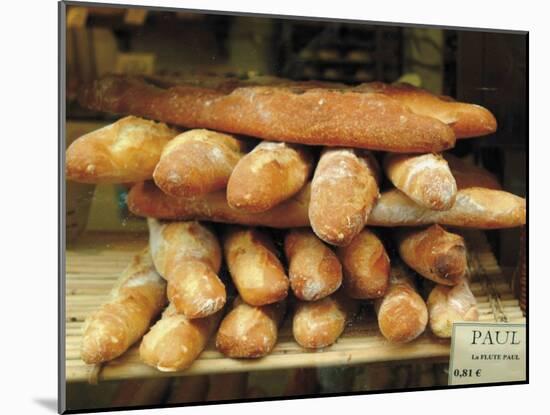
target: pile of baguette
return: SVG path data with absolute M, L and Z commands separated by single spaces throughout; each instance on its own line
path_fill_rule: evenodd
M 402 343 L 413 341 L 429 327 L 435 336 L 449 338 L 453 322 L 478 319 L 476 301 L 467 283 L 467 248 L 458 228 L 496 229 L 526 224 L 526 200 L 502 190 L 497 179 L 489 172 L 442 151 L 453 148 L 457 139 L 488 135 L 496 130 L 496 118 L 482 106 L 457 102 L 408 85 L 364 84 L 357 86 L 319 82 L 297 82 L 269 77 L 245 79 L 203 76 L 187 79 L 109 75 L 87 86 L 80 94 L 80 103 L 89 109 L 127 115 L 110 125 L 80 137 L 66 151 L 66 179 L 79 182 L 132 184 L 126 201 L 132 214 L 147 218 L 150 243 L 123 272 L 110 300 L 86 320 L 81 352 L 82 359 L 89 364 L 114 360 L 140 339 L 140 360 L 164 372 L 188 369 L 214 335 L 217 349 L 229 358 L 259 358 L 273 351 L 281 322 L 288 314 L 296 342 L 305 349 L 325 348 L 335 342 L 363 305 L 373 304 L 381 333 L 389 342 Z M 434 283 L 426 301 L 417 289 L 415 274 Z M 226 268 L 232 281 L 220 277 Z

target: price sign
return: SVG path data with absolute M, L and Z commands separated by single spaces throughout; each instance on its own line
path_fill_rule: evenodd
M 526 381 L 526 329 L 525 324 L 500 323 L 454 323 L 453 329 L 449 370 L 449 385 L 457 385 L 487 383 Z

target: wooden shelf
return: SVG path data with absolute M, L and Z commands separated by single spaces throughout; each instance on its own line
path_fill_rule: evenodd
M 66 335 L 65 342 L 66 380 L 70 382 L 175 376 L 312 367 L 347 365 L 402 360 L 427 359 L 441 361 L 448 359 L 450 342 L 435 337 L 428 331 L 413 342 L 403 345 L 396 345 L 388 342 L 380 335 L 372 307 L 366 305 L 357 317 L 347 328 L 336 344 L 319 351 L 305 351 L 293 340 L 291 330 L 291 319 L 287 318 L 280 331 L 278 343 L 272 353 L 264 358 L 253 360 L 228 359 L 217 351 L 212 340 L 196 362 L 187 371 L 164 373 L 140 363 L 137 344 L 122 356 L 102 366 L 87 365 L 79 357 L 81 335 L 84 319 L 105 301 L 112 286 L 131 259 L 147 242 L 147 235 L 135 233 L 86 233 L 75 245 L 67 247 L 66 264 Z M 483 233 L 475 231 L 466 235 L 471 255 L 472 290 L 477 299 L 482 321 L 525 321 L 519 305 L 492 254 Z

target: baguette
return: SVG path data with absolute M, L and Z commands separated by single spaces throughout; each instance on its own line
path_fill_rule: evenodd
M 173 304 L 170 304 L 163 313 L 161 318 L 143 338 L 139 350 L 140 359 L 147 365 L 152 366 L 163 372 L 172 372 L 187 369 L 198 357 L 205 348 L 210 337 L 213 333 L 222 316 L 222 310 L 203 318 L 190 320 L 178 312 Z
M 393 343 L 406 343 L 412 341 L 423 333 L 428 322 L 428 313 L 426 304 L 415 288 L 412 279 L 405 272 L 402 266 L 392 267 L 389 289 L 384 297 L 375 301 L 375 310 L 377 314 L 378 324 L 382 335 L 389 341 Z
M 429 314 L 429 322 L 431 330 L 437 337 L 446 338 L 451 338 L 453 323 L 461 321 L 477 321 L 479 317 L 476 300 L 470 289 L 465 279 L 453 287 L 441 285 L 436 285 L 431 291 L 427 301 L 427 305 Z
M 338 259 L 332 250 L 316 237 L 314 233 L 309 229 L 293 229 L 285 235 L 284 245 L 285 253 L 289 267 L 289 277 L 291 289 L 297 298 L 306 301 L 314 301 L 330 295 L 338 289 L 342 282 L 342 267 Z
M 136 182 L 146 180 L 152 177 L 154 169 L 160 158 L 163 147 L 178 133 L 164 124 L 130 116 L 118 120 L 114 123 L 84 135 L 74 141 L 68 148 L 66 152 L 66 176 L 68 180 L 92 184 Z
M 364 229 L 360 234 L 356 236 L 348 246 L 338 248 L 337 253 L 342 264 L 344 273 L 343 288 L 345 292 L 349 297 L 357 299 L 373 299 L 383 297 L 389 287 L 390 269 L 390 261 L 383 244 L 377 236 L 369 230 Z
M 482 136 L 495 132 L 497 128 L 497 123 L 495 118 L 492 113 L 485 108 L 478 105 L 458 102 L 448 97 L 435 95 L 427 91 L 408 84 L 392 84 L 390 85 L 379 82 L 360 85 L 357 89 L 367 92 L 381 93 L 398 101 L 407 107 L 415 114 L 432 117 L 450 126 L 455 134 L 456 138 L 466 138 Z
M 520 226 L 526 224 L 526 203 L 525 199 L 504 191 L 476 187 L 458 190 L 456 202 L 449 211 L 432 211 L 419 206 L 397 189 L 392 189 L 382 193 L 367 219 L 367 225 L 391 227 L 406 226 L 419 226 L 437 223 L 450 226 L 489 229 L 507 228 Z M 192 199 L 186 198 L 173 198 L 166 195 L 151 182 L 135 184 L 130 191 L 127 200 L 129 210 L 137 216 L 152 217 L 163 219 L 198 220 L 278 228 L 289 228 L 310 226 L 308 214 L 310 186 L 306 186 L 296 196 L 266 212 L 256 214 L 252 214 L 231 209 L 228 205 L 223 192 L 217 192 Z
M 190 197 L 225 189 L 230 176 L 246 148 L 244 143 L 229 135 L 207 130 L 191 130 L 178 135 L 164 147 L 162 154 L 153 174 L 154 180 L 158 187 L 171 196 L 180 197 Z
M 467 255 L 464 239 L 459 235 L 448 232 L 439 225 L 433 225 L 427 228 L 399 230 L 396 235 L 398 250 L 402 260 L 419 274 L 428 279 L 440 284 L 451 286 L 459 284 L 464 278 L 467 268 Z
M 264 141 L 259 144 L 238 162 L 229 179 L 227 187 L 227 200 L 230 207 L 253 213 L 266 211 L 296 194 L 306 183 L 309 178 L 312 168 L 312 157 L 307 149 L 294 145 Z
M 358 302 L 350 298 L 346 298 L 340 293 L 336 293 L 332 295 L 316 301 L 300 301 L 297 303 L 292 326 L 293 335 L 297 343 L 304 348 L 313 349 L 317 349 L 327 347 L 336 342 L 343 332 L 347 321 L 348 321 L 354 316 L 358 309 Z
M 233 308 L 225 317 L 219 327 L 216 338 L 216 346 L 218 350 L 226 356 L 233 358 L 256 358 L 264 356 L 271 352 L 276 343 L 278 334 L 278 328 L 284 316 L 286 305 L 284 300 L 280 302 L 259 307 L 247 305 L 239 296 L 233 304 Z
M 440 154 L 428 154 L 418 155 L 387 153 L 384 159 L 384 169 L 387 176 L 394 185 L 396 187 L 421 206 L 433 210 L 447 210 L 451 208 L 455 201 L 457 189 L 456 181 L 445 159 Z
M 277 257 L 274 245 L 268 235 L 256 229 L 232 228 L 226 232 L 224 240 L 224 250 L 226 262 L 233 281 L 240 295 L 245 302 L 254 306 L 260 306 L 281 301 L 287 296 L 289 282 L 282 265 Z
M 392 189 L 382 193 L 380 198 L 369 216 L 368 224 L 374 226 L 396 227 L 401 226 L 419 226 L 437 223 L 443 225 L 471 228 L 486 229 L 493 229 L 517 227 L 526 224 L 526 203 L 525 199 L 504 191 L 475 187 L 458 190 L 455 202 L 451 209 L 444 211 L 433 211 L 420 206 L 397 189 Z
M 372 155 L 351 149 L 326 149 L 322 154 L 318 163 L 311 185 L 311 194 L 308 214 L 311 226 L 319 238 L 330 244 L 344 246 L 348 244 L 364 227 L 370 212 L 379 194 L 377 179 L 378 175 L 378 168 Z
M 405 104 L 387 94 L 336 84 L 313 82 L 295 82 L 273 78 L 258 78 L 244 81 L 228 78 L 208 78 L 180 80 L 114 75 L 108 75 L 85 87 L 79 95 L 79 102 L 85 107 L 96 110 L 137 115 L 190 128 L 204 128 L 252 136 L 268 140 L 313 145 L 356 147 L 395 152 L 436 152 L 455 146 L 455 134 L 450 126 L 430 116 L 416 114 Z
M 157 270 L 168 282 L 167 296 L 178 312 L 190 319 L 205 317 L 218 311 L 224 306 L 226 299 L 225 287 L 217 275 L 221 266 L 221 249 L 215 236 L 207 229 L 197 222 L 181 222 L 161 223 L 149 217 L 148 222 L 150 234 L 150 245 L 154 263 Z
M 142 337 L 155 317 L 159 314 L 166 303 L 166 284 L 155 270 L 148 247 L 138 254 L 121 274 L 119 281 L 110 294 L 110 300 L 99 309 L 86 319 L 81 347 L 81 359 L 88 364 L 95 364 L 111 360 L 121 355 L 133 344 Z
M 216 192 L 193 198 L 174 198 L 167 195 L 150 181 L 135 184 L 128 194 L 127 202 L 129 210 L 137 216 L 174 220 L 186 220 L 190 219 L 235 224 L 266 226 L 277 228 L 291 228 L 303 226 L 309 226 L 308 216 L 307 212 L 310 186 L 306 186 L 298 195 L 276 206 L 267 212 L 255 213 L 250 213 L 232 208 L 228 205 L 225 192 Z

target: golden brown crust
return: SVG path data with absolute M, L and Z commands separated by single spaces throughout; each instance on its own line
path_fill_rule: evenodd
M 138 115 L 190 128 L 205 128 L 248 135 L 270 140 L 316 145 L 358 147 L 376 150 L 400 152 L 436 152 L 452 147 L 455 142 L 454 132 L 448 125 L 430 116 L 414 114 L 408 106 L 384 93 L 368 91 L 359 87 L 345 87 L 339 84 L 296 82 L 274 79 L 241 82 L 234 79 L 208 81 L 192 80 L 176 83 L 169 80 L 109 75 L 84 88 L 80 96 L 80 103 L 86 107 L 97 110 Z
M 239 161 L 232 172 L 227 185 L 227 200 L 230 207 L 253 213 L 266 211 L 295 195 L 308 181 L 312 168 L 312 156 L 306 148 L 285 143 L 263 142 L 259 144 Z
M 494 229 L 514 227 L 523 225 L 526 221 L 526 200 L 505 191 L 474 187 L 458 190 L 455 203 L 452 208 L 446 211 L 434 211 L 421 207 L 397 189 L 392 189 L 382 193 L 377 203 L 370 214 L 368 224 L 375 226 L 417 226 L 438 223 L 443 225 L 484 229 Z
M 268 235 L 256 229 L 235 227 L 228 230 L 224 237 L 224 252 L 227 265 L 234 283 L 242 299 L 250 305 L 260 306 L 277 302 L 286 298 L 289 285 L 289 282 L 282 265 L 277 257 L 275 248 Z
M 155 270 L 149 251 L 145 249 L 139 254 L 135 256 L 127 268 L 123 271 L 119 280 L 111 293 L 111 300 L 103 305 L 86 320 L 81 347 L 81 359 L 90 365 L 111 360 L 121 355 L 146 332 L 153 318 L 158 315 L 166 303 L 166 284 Z
M 334 245 L 343 246 L 347 245 L 364 227 L 369 214 L 379 195 L 376 162 L 370 153 L 349 149 L 333 148 L 324 150 L 318 163 L 311 184 L 311 194 L 308 214 L 311 225 L 317 236 L 326 242 Z
M 183 314 L 179 314 L 171 303 L 163 313 L 162 317 L 143 338 L 139 349 L 140 357 L 143 362 L 164 372 L 170 372 L 187 369 L 195 361 L 203 350 L 221 318 L 222 310 L 205 318 L 189 320 Z
M 346 294 L 352 298 L 361 299 L 372 299 L 379 298 L 385 295 L 389 285 L 390 267 L 390 261 L 385 249 L 381 241 L 375 234 L 365 228 L 361 233 L 354 238 L 348 246 L 338 248 L 337 252 L 343 266 L 344 276 L 343 287 Z
M 455 201 L 457 189 L 457 184 L 446 161 L 441 155 L 432 153 L 419 155 L 387 153 L 384 159 L 384 169 L 388 178 L 395 186 L 418 204 L 428 209 L 435 210 L 447 210 L 451 208 Z
M 477 321 L 479 316 L 476 299 L 469 288 L 467 281 L 465 279 L 460 283 L 453 287 L 441 285 L 436 285 L 431 291 L 427 301 L 430 328 L 435 335 L 442 338 L 450 338 L 452 333 L 452 327 L 455 322 L 466 321 Z
M 428 322 L 428 314 L 426 305 L 423 299 L 417 292 L 410 278 L 401 267 L 392 268 L 392 273 L 390 286 L 385 296 L 381 299 L 376 300 L 375 307 L 377 314 L 379 327 L 382 334 L 388 341 L 395 343 L 404 343 L 412 341 L 423 333 Z
M 285 253 L 289 266 L 289 273 L 290 285 L 296 297 L 302 300 L 309 301 L 318 300 L 331 294 L 339 288 L 342 282 L 342 267 L 334 252 L 315 236 L 311 229 L 302 228 L 304 229 L 293 229 L 285 236 L 284 247 Z
M 286 308 L 286 301 L 281 302 L 258 307 L 249 305 L 243 301 L 239 296 L 235 301 L 232 309 L 224 318 L 218 330 L 216 338 L 216 346 L 219 351 L 228 357 L 237 358 L 256 358 L 264 356 L 270 353 L 277 341 L 278 327 L 283 319 Z
M 135 182 L 150 179 L 154 169 L 160 158 L 163 147 L 178 133 L 174 130 L 169 128 L 164 124 L 151 121 L 132 116 L 128 116 L 114 123 L 89 133 L 75 140 L 66 151 L 66 176 L 68 180 L 86 183 L 116 183 Z
M 150 234 L 150 247 L 156 269 L 168 282 L 168 298 L 178 311 L 190 319 L 205 317 L 221 309 L 225 303 L 226 297 L 225 287 L 217 275 L 221 265 L 221 249 L 214 234 L 197 222 L 178 222 L 162 223 L 152 218 L 148 218 L 148 223 Z
M 392 227 L 401 226 L 418 226 L 436 223 L 450 226 L 486 229 L 494 229 L 514 227 L 524 225 L 526 221 L 526 203 L 525 199 L 504 191 L 480 188 L 470 188 L 458 190 L 455 205 L 447 211 L 432 211 L 419 206 L 396 188 L 382 193 L 368 218 L 367 225 Z M 206 220 L 215 222 L 284 228 L 310 226 L 308 214 L 310 186 L 306 185 L 303 190 L 294 197 L 266 212 L 251 214 L 238 211 L 228 206 L 223 192 L 217 192 L 192 199 L 184 198 L 173 198 L 166 195 L 151 182 L 137 184 L 130 190 L 127 201 L 130 211 L 138 216 L 186 220 Z
M 128 195 L 127 201 L 130 211 L 136 215 L 146 217 L 153 217 L 172 220 L 177 219 L 186 219 L 206 220 L 216 222 L 249 225 L 267 226 L 277 228 L 290 228 L 304 226 L 309 226 L 308 214 L 309 194 L 310 187 L 306 186 L 298 195 L 276 206 L 269 211 L 255 214 L 233 209 L 227 203 L 225 192 L 216 192 L 193 198 L 174 198 L 167 195 L 151 182 L 145 182 L 134 185 Z
M 397 100 L 409 108 L 414 114 L 429 116 L 435 118 L 448 125 L 452 128 L 457 138 L 466 138 L 482 136 L 495 132 L 497 128 L 497 123 L 495 118 L 492 113 L 485 108 L 478 105 L 458 102 L 443 96 L 434 95 L 427 91 L 408 84 L 394 84 L 390 85 L 377 82 L 361 85 L 357 88 L 367 91 L 380 93 Z
M 165 193 L 177 197 L 190 197 L 225 189 L 230 176 L 246 148 L 244 143 L 229 135 L 201 129 L 188 131 L 177 136 L 164 147 L 162 154 L 153 174 L 154 181 Z
M 439 225 L 434 225 L 423 229 L 403 229 L 396 232 L 396 236 L 399 253 L 404 262 L 422 276 L 440 284 L 454 286 L 461 282 L 467 269 L 467 254 L 464 239 L 459 235 L 448 232 Z
M 356 301 L 352 299 L 344 297 L 340 292 L 316 301 L 299 301 L 296 306 L 292 328 L 294 338 L 299 345 L 305 348 L 311 348 L 315 349 L 327 347 L 336 342 L 344 330 L 347 320 L 351 319 L 357 310 L 358 305 Z

